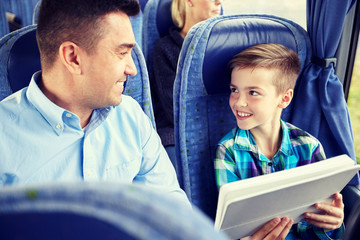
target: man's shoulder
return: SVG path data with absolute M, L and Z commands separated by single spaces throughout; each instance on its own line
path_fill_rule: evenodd
M 7 97 L 0 102 L 0 106 L 1 118 L 6 115 L 11 114 L 16 114 L 16 115 L 25 109 L 28 108 L 28 101 L 26 98 L 26 89 L 21 89 L 23 90 L 18 91 Z

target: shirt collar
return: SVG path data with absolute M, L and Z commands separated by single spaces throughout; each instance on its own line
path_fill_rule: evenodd
M 281 152 L 286 155 L 292 155 L 294 154 L 292 145 L 289 134 L 289 129 L 286 123 L 282 120 L 281 119 L 282 137 L 282 143 L 280 147 L 280 152 Z
M 259 150 L 253 137 L 250 131 L 237 128 L 237 129 L 234 141 L 234 149 L 239 150 L 246 151 L 250 151 L 256 154 L 259 154 Z M 292 155 L 293 153 L 292 147 L 290 139 L 288 132 L 289 130 L 286 124 L 283 120 L 280 120 L 281 124 L 282 134 L 282 142 L 279 151 L 280 152 L 286 155 Z
M 29 101 L 39 112 L 46 120 L 53 129 L 57 135 L 60 135 L 63 131 L 65 124 L 77 130 L 82 130 L 80 123 L 80 119 L 74 114 L 62 108 L 55 104 L 46 97 L 40 89 L 37 83 L 41 80 L 41 71 L 38 71 L 33 75 L 27 90 L 26 95 Z M 113 107 L 95 110 L 94 110 L 89 123 L 86 129 L 91 130 L 97 127 L 108 115 L 110 111 Z

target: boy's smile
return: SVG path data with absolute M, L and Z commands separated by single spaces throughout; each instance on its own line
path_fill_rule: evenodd
M 237 118 L 241 120 L 244 120 L 252 116 L 252 114 L 244 112 L 239 112 L 238 110 L 237 114 Z

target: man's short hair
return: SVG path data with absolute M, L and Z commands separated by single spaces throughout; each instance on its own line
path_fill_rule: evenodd
M 133 16 L 139 13 L 140 7 L 138 0 L 42 0 L 39 13 L 37 29 L 37 40 L 40 52 L 42 67 L 51 68 L 57 56 L 60 45 L 66 41 L 71 41 L 85 49 L 89 53 L 94 50 L 98 42 L 104 34 L 104 30 L 101 24 L 103 18 L 106 14 L 119 11 L 123 12 L 129 16 Z
M 273 82 L 277 89 L 277 92 L 280 93 L 284 92 L 289 89 L 293 89 L 295 86 L 297 78 L 301 68 L 301 64 L 297 54 L 293 51 L 280 44 L 270 43 L 265 44 L 261 44 L 250 47 L 241 52 L 233 57 L 229 64 L 229 68 L 231 72 L 234 69 L 256 68 L 260 68 L 273 69 L 278 70 L 278 74 L 276 76 L 273 80 Z

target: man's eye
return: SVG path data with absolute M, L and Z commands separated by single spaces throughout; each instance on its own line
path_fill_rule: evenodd
M 255 91 L 251 91 L 248 93 L 252 96 L 256 96 L 260 94 L 259 93 Z
M 235 88 L 231 87 L 230 90 L 232 92 L 237 92 L 239 91 Z

